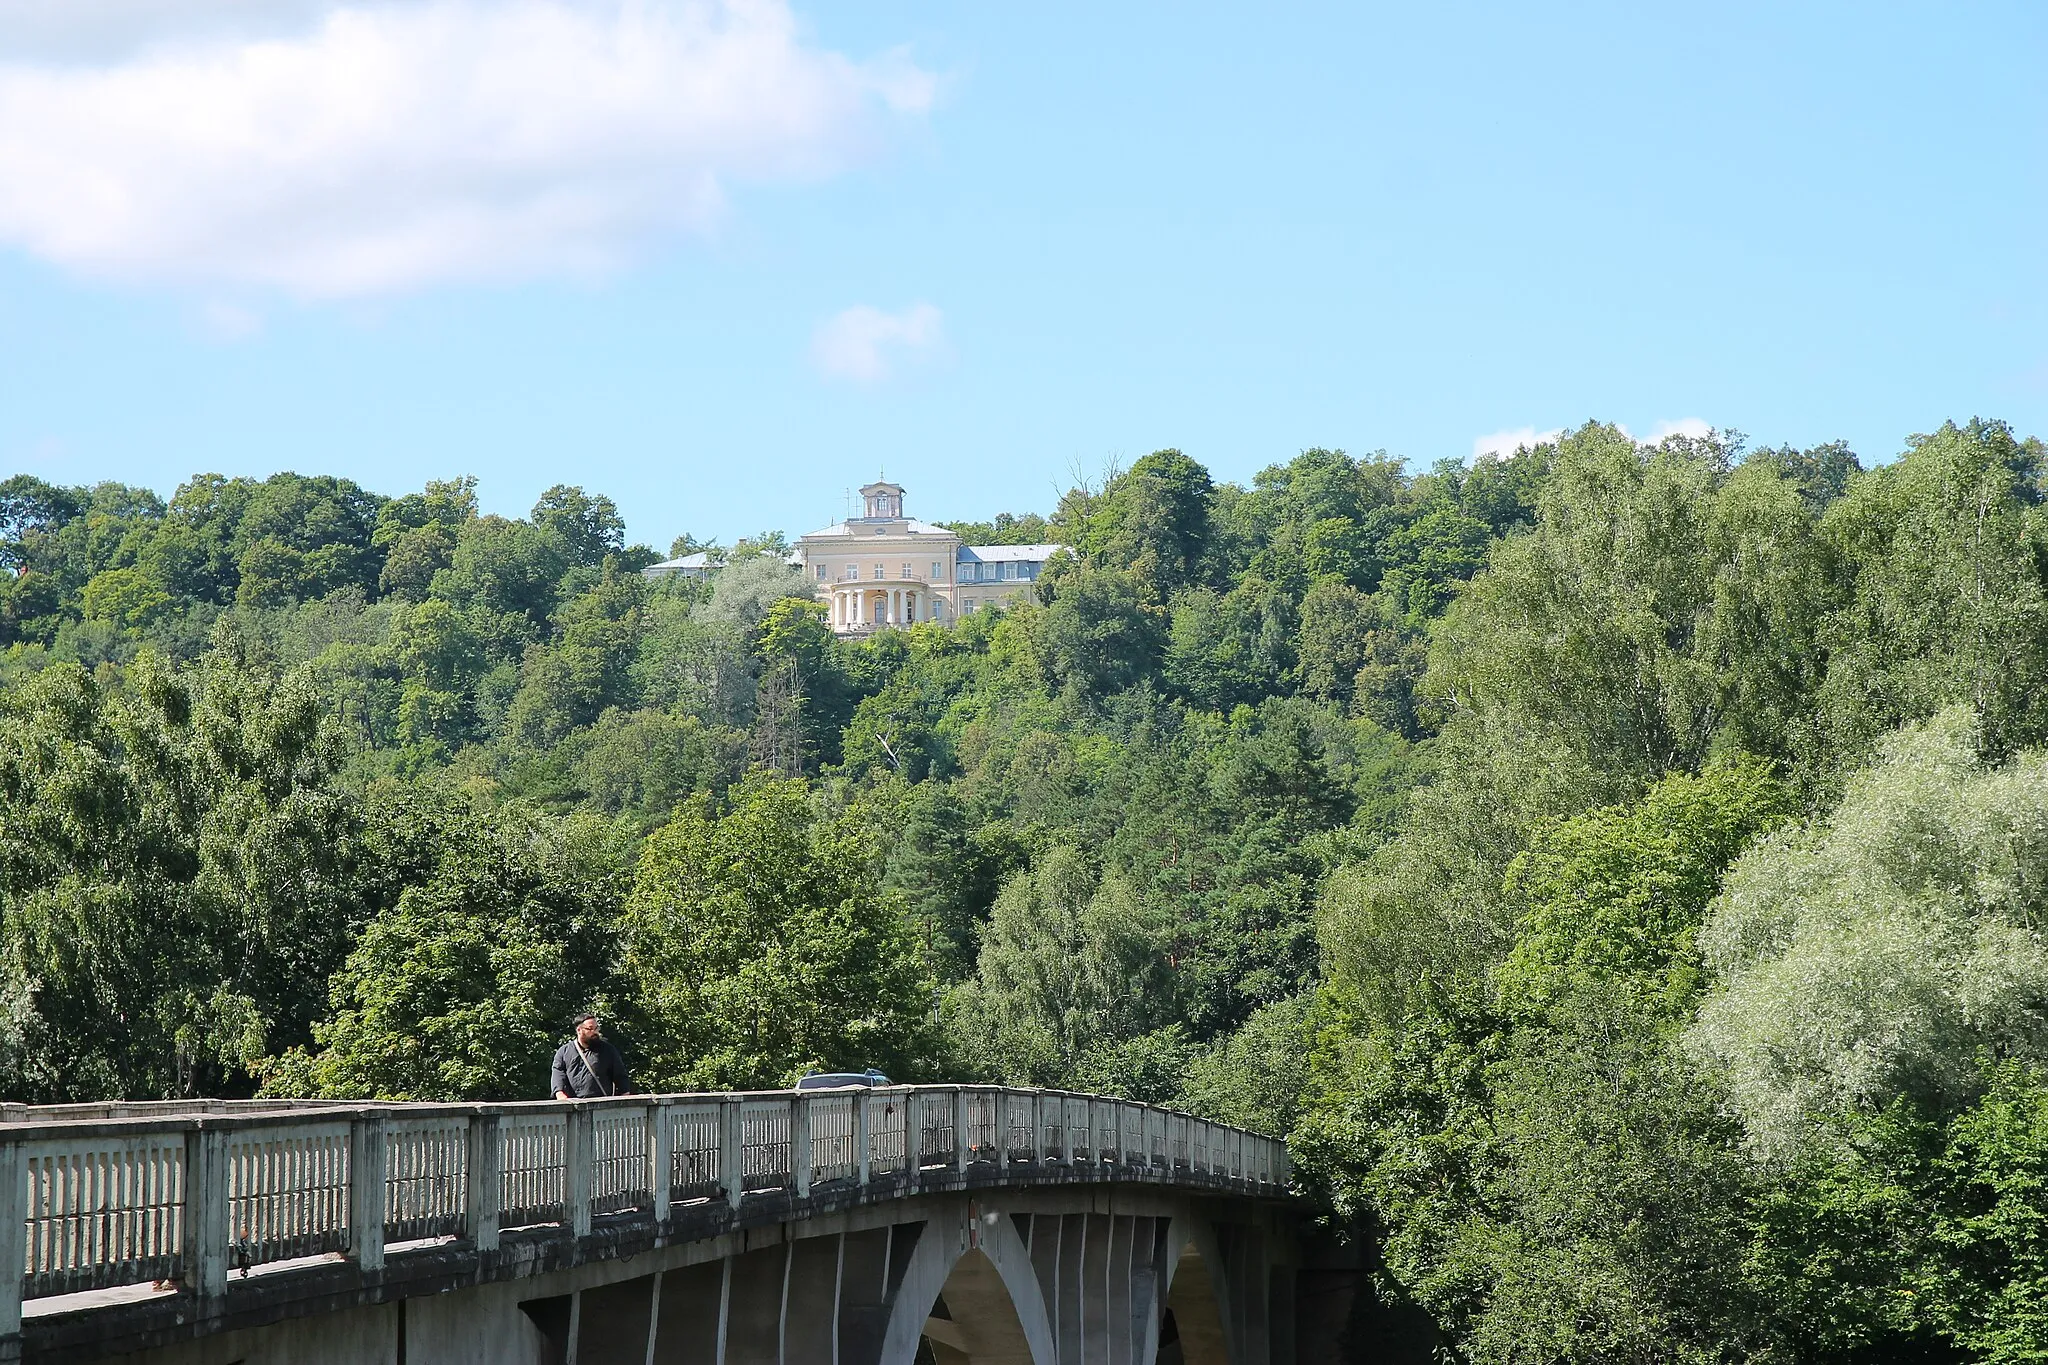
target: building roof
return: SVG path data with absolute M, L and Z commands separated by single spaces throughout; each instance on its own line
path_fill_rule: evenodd
M 660 577 L 672 574 L 697 572 L 706 573 L 722 566 L 722 559 L 714 559 L 708 552 L 698 552 L 664 561 L 642 568 L 643 577 Z
M 962 546 L 958 558 L 964 562 L 1043 562 L 1065 546 L 1055 543 L 989 546 Z
M 957 534 L 949 529 L 910 519 L 902 519 L 900 529 L 895 524 L 899 519 L 867 519 L 856 518 L 806 534 L 802 539 L 806 541 L 831 537 L 861 538 L 863 534 L 872 535 L 871 527 L 891 526 L 891 534 L 918 536 L 937 536 L 957 539 Z

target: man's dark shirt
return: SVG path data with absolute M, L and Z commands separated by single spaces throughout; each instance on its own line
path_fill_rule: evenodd
M 610 1042 L 600 1039 L 587 1049 L 595 1074 L 585 1063 L 574 1039 L 563 1045 L 553 1057 L 550 1098 L 564 1091 L 577 1098 L 591 1098 L 628 1093 L 630 1084 L 621 1055 Z

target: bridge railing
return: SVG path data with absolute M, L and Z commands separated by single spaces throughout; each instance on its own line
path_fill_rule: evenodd
M 223 1298 L 231 1273 L 338 1255 L 377 1270 L 393 1246 L 463 1239 L 489 1251 L 510 1228 L 588 1235 L 595 1219 L 630 1215 L 660 1222 L 691 1206 L 739 1210 L 749 1197 L 885 1196 L 973 1181 L 1138 1179 L 1276 1194 L 1289 1180 L 1283 1142 L 1181 1113 L 1099 1096 L 996 1087 L 931 1086 L 831 1091 L 639 1096 L 594 1101 L 456 1105 L 223 1102 L 26 1107 L 0 1109 L 0 1338 L 20 1330 L 22 1300 L 169 1281 L 207 1301 Z

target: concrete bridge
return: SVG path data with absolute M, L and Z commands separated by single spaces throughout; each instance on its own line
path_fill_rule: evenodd
M 898 1087 L 876 1090 L 660 1096 L 506 1105 L 153 1104 L 7 1108 L 0 1121 L 0 1287 L 0 1359 L 179 1365 L 925 1365 L 1282 1365 L 1293 1360 L 1295 1232 L 1282 1142 L 1166 1110 L 1097 1096 L 988 1087 Z

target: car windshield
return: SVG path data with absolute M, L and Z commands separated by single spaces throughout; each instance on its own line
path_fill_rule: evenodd
M 884 1085 L 888 1083 L 886 1077 L 877 1072 L 862 1073 L 826 1073 L 807 1076 L 800 1079 L 797 1088 L 803 1089 L 836 1088 L 840 1087 Z

